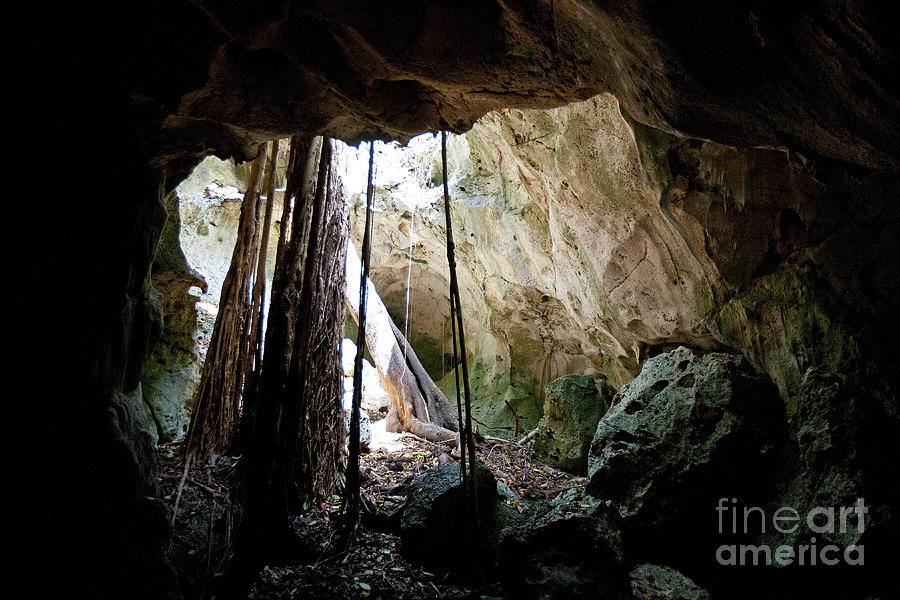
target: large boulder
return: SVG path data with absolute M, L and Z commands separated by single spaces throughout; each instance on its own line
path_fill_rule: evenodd
M 799 398 L 797 420 L 797 441 L 802 470 L 814 495 L 810 499 L 812 506 L 830 506 L 849 503 L 864 495 L 871 501 L 897 500 L 900 490 L 895 470 L 900 458 L 900 449 L 896 444 L 886 449 L 880 442 L 886 439 L 898 439 L 897 401 L 883 402 L 883 398 L 867 389 L 852 377 L 833 373 L 819 367 L 806 372 L 802 380 Z M 857 539 L 844 539 L 844 543 L 855 543 Z
M 625 598 L 626 594 L 622 523 L 617 512 L 606 504 L 573 488 L 560 494 L 542 511 L 536 511 L 529 520 L 504 530 L 500 545 L 498 571 L 501 575 L 504 591 L 512 598 Z
M 544 414 L 538 424 L 538 432 L 535 437 L 534 448 L 535 456 L 540 460 L 554 467 L 576 474 L 583 475 L 587 472 L 588 452 L 598 422 L 609 407 L 615 391 L 605 380 L 595 380 L 590 376 L 567 375 L 554 380 L 545 387 Z
M 796 442 L 781 472 L 777 492 L 764 507 L 766 515 L 790 509 L 801 515 L 796 527 L 770 528 L 758 533 L 755 543 L 774 549 L 784 545 L 795 549 L 814 540 L 818 547 L 835 546 L 829 557 L 837 557 L 838 562 L 813 578 L 799 578 L 809 569 L 797 568 L 798 558 L 784 562 L 774 561 L 774 566 L 785 571 L 795 569 L 791 583 L 802 590 L 818 590 L 819 595 L 888 597 L 887 591 L 896 587 L 895 568 L 900 559 L 896 541 L 900 538 L 900 482 L 896 476 L 896 466 L 900 461 L 900 446 L 883 441 L 900 439 L 895 400 L 872 389 L 856 375 L 833 373 L 821 367 L 805 372 L 800 388 L 796 426 Z M 852 560 L 862 559 L 861 565 L 848 566 L 848 557 Z M 810 514 L 815 514 L 812 527 L 808 521 Z
M 499 513 L 508 510 L 505 502 L 498 502 L 498 488 L 496 479 L 490 469 L 479 462 L 476 473 L 480 522 L 476 524 L 460 481 L 459 463 L 450 463 L 433 468 L 418 476 L 409 485 L 401 520 L 402 552 L 411 559 L 428 567 L 472 572 L 472 566 L 492 568 L 499 534 L 497 525 L 506 521 Z
M 638 537 L 662 535 L 672 543 L 672 552 L 682 553 L 684 535 L 697 539 L 698 534 L 713 534 L 715 500 L 724 497 L 746 500 L 758 499 L 765 493 L 775 451 L 783 445 L 786 428 L 783 405 L 772 382 L 756 373 L 744 357 L 718 353 L 700 355 L 685 347 L 649 359 L 638 376 L 622 389 L 613 408 L 600 420 L 591 446 L 588 492 L 614 505 Z

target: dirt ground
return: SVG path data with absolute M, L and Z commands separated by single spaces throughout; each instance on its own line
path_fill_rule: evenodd
M 320 553 L 317 560 L 306 564 L 291 566 L 269 566 L 262 569 L 249 597 L 259 599 L 320 598 L 324 599 L 357 598 L 423 599 L 428 598 L 501 598 L 496 587 L 479 588 L 444 573 L 427 571 L 407 560 L 400 552 L 400 541 L 390 524 L 405 501 L 405 487 L 416 475 L 445 462 L 459 460 L 452 448 L 426 441 L 410 434 L 389 435 L 391 439 L 380 445 L 377 434 L 372 450 L 361 457 L 361 493 L 368 510 L 356 542 L 349 552 L 335 554 L 330 548 L 342 502 L 338 494 L 309 506 L 294 522 L 294 528 Z M 228 505 L 228 483 L 237 457 L 221 457 L 215 466 L 192 470 L 185 483 L 178 509 L 170 552 L 180 576 L 185 594 L 190 598 L 209 598 L 217 578 L 222 576 Z M 479 439 L 479 458 L 520 498 L 532 500 L 555 497 L 562 490 L 583 485 L 584 479 L 532 462 L 530 447 L 495 438 Z M 164 499 L 174 508 L 178 485 L 183 473 L 180 448 L 178 442 L 158 447 Z

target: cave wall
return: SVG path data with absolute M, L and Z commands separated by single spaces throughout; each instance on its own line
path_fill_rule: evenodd
M 213 50 L 206 83 L 182 97 L 164 132 L 172 145 L 202 134 L 216 136 L 234 148 L 283 130 L 288 122 L 301 129 L 329 132 L 350 141 L 374 135 L 403 139 L 443 123 L 464 131 L 479 117 L 498 107 L 552 107 L 611 91 L 635 119 L 658 129 L 704 137 L 732 145 L 805 147 L 825 156 L 880 169 L 898 167 L 897 42 L 884 4 L 864 1 L 794 4 L 774 2 L 718 3 L 696 0 L 674 4 L 644 1 L 622 4 L 585 1 L 528 0 L 520 2 L 465 2 L 450 6 L 435 2 L 402 2 L 391 4 L 270 2 L 260 7 L 238 4 L 200 5 L 225 40 Z
M 208 281 L 189 264 L 182 250 L 180 241 L 181 221 L 178 195 L 170 191 L 164 199 L 167 216 L 151 271 L 151 284 L 160 302 L 163 321 L 158 339 L 153 344 L 141 373 L 141 394 L 153 421 L 149 433 L 155 445 L 181 438 L 186 431 L 194 390 L 199 383 L 200 365 L 198 330 L 199 313 L 196 305 L 198 296 L 191 292 L 194 287 L 199 294 L 208 289 Z
M 24 287 L 33 291 L 48 285 L 62 294 L 31 294 L 16 310 L 30 325 L 20 342 L 11 396 L 17 399 L 10 417 L 20 425 L 4 439 L 4 453 L 9 459 L 4 475 L 12 501 L 7 513 L 9 586 L 16 582 L 37 596 L 54 597 L 69 590 L 95 597 L 176 597 L 175 575 L 165 556 L 169 532 L 167 504 L 159 496 L 154 423 L 142 396 L 141 372 L 150 350 L 162 328 L 162 304 L 150 281 L 151 266 L 166 217 L 164 180 L 135 154 L 128 139 L 110 143 L 119 152 L 114 172 L 104 174 L 102 187 L 95 166 L 74 161 L 62 171 L 68 184 L 92 193 L 73 206 L 37 204 L 25 212 L 29 223 L 43 223 L 50 241 L 38 251 L 20 258 L 30 268 L 21 275 Z M 76 142 L 65 135 L 55 141 Z M 131 190 L 126 194 L 108 190 Z
M 886 332 L 896 327 L 887 301 L 898 274 L 892 263 L 876 259 L 896 244 L 897 212 L 890 200 L 897 193 L 897 178 L 883 173 L 857 173 L 848 165 L 779 150 L 738 148 L 704 140 L 681 138 L 636 123 L 609 94 L 553 110 L 500 110 L 481 118 L 467 134 L 450 139 L 448 153 L 453 217 L 477 418 L 483 430 L 502 435 L 514 431 L 513 410 L 523 430 L 533 427 L 540 414 L 544 384 L 567 373 L 608 378 L 617 388 L 631 380 L 649 356 L 678 345 L 743 352 L 778 385 L 790 416 L 796 411 L 801 379 L 811 366 L 846 373 L 889 373 Z M 452 397 L 455 385 L 447 356 L 451 348 L 439 140 L 426 136 L 375 161 L 381 169 L 394 171 L 396 180 L 384 177 L 378 190 L 372 278 L 399 328 L 405 327 L 411 226 L 413 220 L 409 332 L 414 348 Z M 357 226 L 364 214 L 358 204 Z M 887 386 L 883 377 L 872 385 Z
M 479 120 L 468 134 L 450 139 L 448 154 L 456 248 L 477 417 L 481 428 L 494 435 L 512 435 L 518 417 L 521 432 L 534 427 L 541 414 L 544 385 L 565 374 L 588 374 L 608 378 L 618 387 L 632 379 L 652 347 L 680 343 L 702 348 L 716 347 L 716 341 L 701 321 L 713 303 L 713 287 L 722 285 L 709 258 L 695 256 L 664 216 L 659 201 L 660 191 L 642 167 L 636 141 L 614 98 L 608 94 L 558 109 L 496 111 Z M 372 279 L 400 328 L 404 328 L 411 219 L 415 212 L 410 307 L 410 339 L 427 364 L 436 364 L 431 373 L 452 397 L 455 393 L 451 362 L 439 358 L 451 352 L 447 296 L 448 282 L 438 140 L 419 139 L 407 152 L 407 169 L 397 169 L 398 177 L 412 175 L 418 183 L 389 181 L 379 190 Z
M 899 250 L 900 214 L 894 201 L 900 192 L 900 177 L 892 173 L 864 171 L 826 159 L 763 149 L 738 149 L 698 140 L 671 140 L 672 144 L 659 144 L 656 132 L 654 148 L 666 160 L 657 163 L 670 181 L 661 191 L 661 205 L 691 247 L 706 253 L 721 274 L 723 293 L 704 320 L 716 340 L 747 355 L 757 368 L 769 374 L 778 387 L 790 417 L 795 416 L 805 373 L 813 367 L 866 380 L 874 402 L 887 401 L 887 414 L 897 414 L 892 391 L 897 385 L 890 349 L 898 324 L 891 297 L 899 282 L 900 270 L 887 258 Z

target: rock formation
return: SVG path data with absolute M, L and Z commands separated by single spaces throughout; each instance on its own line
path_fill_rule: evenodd
M 751 498 L 760 494 L 775 452 L 785 441 L 785 416 L 774 386 L 766 379 L 756 374 L 743 357 L 714 353 L 699 356 L 681 346 L 674 351 L 649 359 L 636 379 L 626 385 L 615 399 L 615 404 L 598 424 L 588 460 L 589 494 L 612 502 L 625 521 L 642 530 L 664 529 L 675 524 L 690 532 L 686 517 L 692 510 L 715 506 L 715 500 L 721 496 Z
M 569 490 L 562 493 L 523 523 L 504 529 L 499 548 L 498 568 L 507 593 L 515 597 L 526 598 L 606 597 L 613 598 L 626 598 L 622 521 L 616 511 L 603 503 L 576 490 Z
M 546 385 L 543 415 L 537 426 L 533 447 L 536 457 L 550 465 L 570 472 L 584 475 L 587 471 L 589 448 L 598 423 L 609 407 L 615 391 L 605 380 L 595 380 L 589 376 L 564 376 Z
M 620 257 L 598 287 L 600 227 L 587 227 L 588 244 L 571 235 L 565 245 L 589 250 L 572 264 L 601 298 L 636 269 L 658 297 L 643 299 L 639 286 L 615 289 L 621 314 L 595 302 L 583 286 L 555 298 L 601 334 L 589 349 L 608 345 L 617 371 L 636 373 L 645 358 L 686 336 L 739 350 L 774 379 L 791 416 L 801 414 L 806 372 L 819 367 L 865 385 L 853 405 L 877 405 L 890 432 L 897 414 L 894 344 L 900 332 L 894 300 L 898 282 L 898 177 L 900 138 L 897 38 L 888 3 L 859 0 L 814 3 L 570 2 L 391 3 L 167 2 L 19 7 L 9 20 L 22 39 L 13 39 L 8 89 L 19 140 L 26 140 L 15 169 L 24 212 L 14 231 L 10 278 L 16 285 L 10 320 L 35 326 L 15 341 L 8 418 L 15 425 L 4 439 L 4 479 L 11 490 L 8 532 L 17 557 L 8 569 L 34 585 L 33 595 L 50 597 L 88 591 L 95 597 L 176 597 L 174 575 L 164 559 L 167 515 L 158 494 L 152 441 L 141 422 L 147 414 L 140 383 L 144 365 L 162 329 L 162 306 L 150 278 L 166 217 L 164 198 L 206 154 L 253 159 L 262 141 L 301 131 L 345 138 L 402 138 L 446 126 L 462 132 L 489 110 L 557 107 L 608 92 L 618 100 L 646 172 L 658 191 L 624 207 L 622 239 L 636 252 Z M 555 211 L 560 194 L 542 192 L 543 182 L 521 163 L 491 152 L 496 164 L 523 166 L 523 180 L 534 182 L 535 210 Z M 581 198 L 586 189 L 620 190 L 577 170 L 562 176 Z M 559 221 L 577 229 L 582 212 L 573 194 Z M 643 212 L 651 198 L 669 219 L 663 230 Z M 47 244 L 23 244 L 15 234 L 37 228 Z M 38 159 L 49 147 L 59 159 L 50 167 Z M 728 286 L 702 286 L 720 276 Z M 61 503 L 59 490 L 79 490 Z
M 634 600 L 666 600 L 670 599 L 693 600 L 709 600 L 710 596 L 708 592 L 700 588 L 688 578 L 670 567 L 648 564 L 644 563 L 635 567 L 629 574 L 631 589 Z
M 712 142 L 680 138 L 637 124 L 610 95 L 549 111 L 507 110 L 489 114 L 450 146 L 450 179 L 454 216 L 465 239 L 457 244 L 475 394 L 478 425 L 492 435 L 512 435 L 515 413 L 523 429 L 532 427 L 540 416 L 544 384 L 564 374 L 603 374 L 617 387 L 630 380 L 649 356 L 685 343 L 696 349 L 737 349 L 774 380 L 790 415 L 796 410 L 801 379 L 812 365 L 880 373 L 881 386 L 890 386 L 888 331 L 896 331 L 889 300 L 897 275 L 890 263 L 876 259 L 896 244 L 897 215 L 889 198 L 900 192 L 900 180 L 882 173 L 858 174 L 836 162 L 815 163 L 802 155 L 766 149 L 740 149 Z M 445 377 L 443 389 L 453 396 L 452 366 L 443 358 L 449 348 L 443 232 L 438 202 L 440 178 L 434 141 L 418 138 L 405 153 L 400 173 L 411 174 L 406 182 L 386 180 L 379 190 L 372 278 L 399 324 L 406 318 L 407 269 L 411 267 L 413 294 L 409 307 L 410 339 L 434 378 Z

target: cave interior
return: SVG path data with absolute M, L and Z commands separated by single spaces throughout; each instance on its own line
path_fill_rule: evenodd
M 331 137 L 358 166 L 370 141 L 395 149 L 415 168 L 377 185 L 372 280 L 398 326 L 409 309 L 407 338 L 449 399 L 445 269 L 439 131 L 450 131 L 449 179 L 476 416 L 487 439 L 519 437 L 554 420 L 552 406 L 572 407 L 589 381 L 588 428 L 553 446 L 551 464 L 585 477 L 579 489 L 531 503 L 535 519 L 486 534 L 490 564 L 469 587 L 502 597 L 706 598 L 889 598 L 895 592 L 900 503 L 896 289 L 900 288 L 900 36 L 887 4 L 866 0 L 611 3 L 591 0 L 332 2 L 166 0 L 147 3 L 29 7 L 10 67 L 16 138 L 27 140 L 15 163 L 24 218 L 11 227 L 12 348 L 3 457 L 6 488 L 4 587 L 36 597 L 190 598 L 172 558 L 172 504 L 161 492 L 160 417 L 147 423 L 147 376 L 173 315 L 158 276 L 178 241 L 176 190 L 214 156 L 238 179 L 269 141 L 298 135 Z M 723 560 L 722 545 L 806 548 L 809 564 L 743 566 Z M 763 527 L 722 536 L 722 523 L 750 505 L 763 514 Z M 360 187 L 347 184 L 353 241 L 361 247 Z M 770 519 L 780 509 L 811 517 L 787 534 Z M 828 528 L 812 518 L 817 507 L 831 507 L 852 525 Z M 399 597 L 367 583 L 331 596 Z M 197 297 L 201 280 L 182 277 L 179 284 Z M 268 595 L 257 588 L 257 597 L 291 597 L 290 588 Z M 836 562 L 814 561 L 830 545 Z M 405 597 L 434 597 L 435 587 Z

